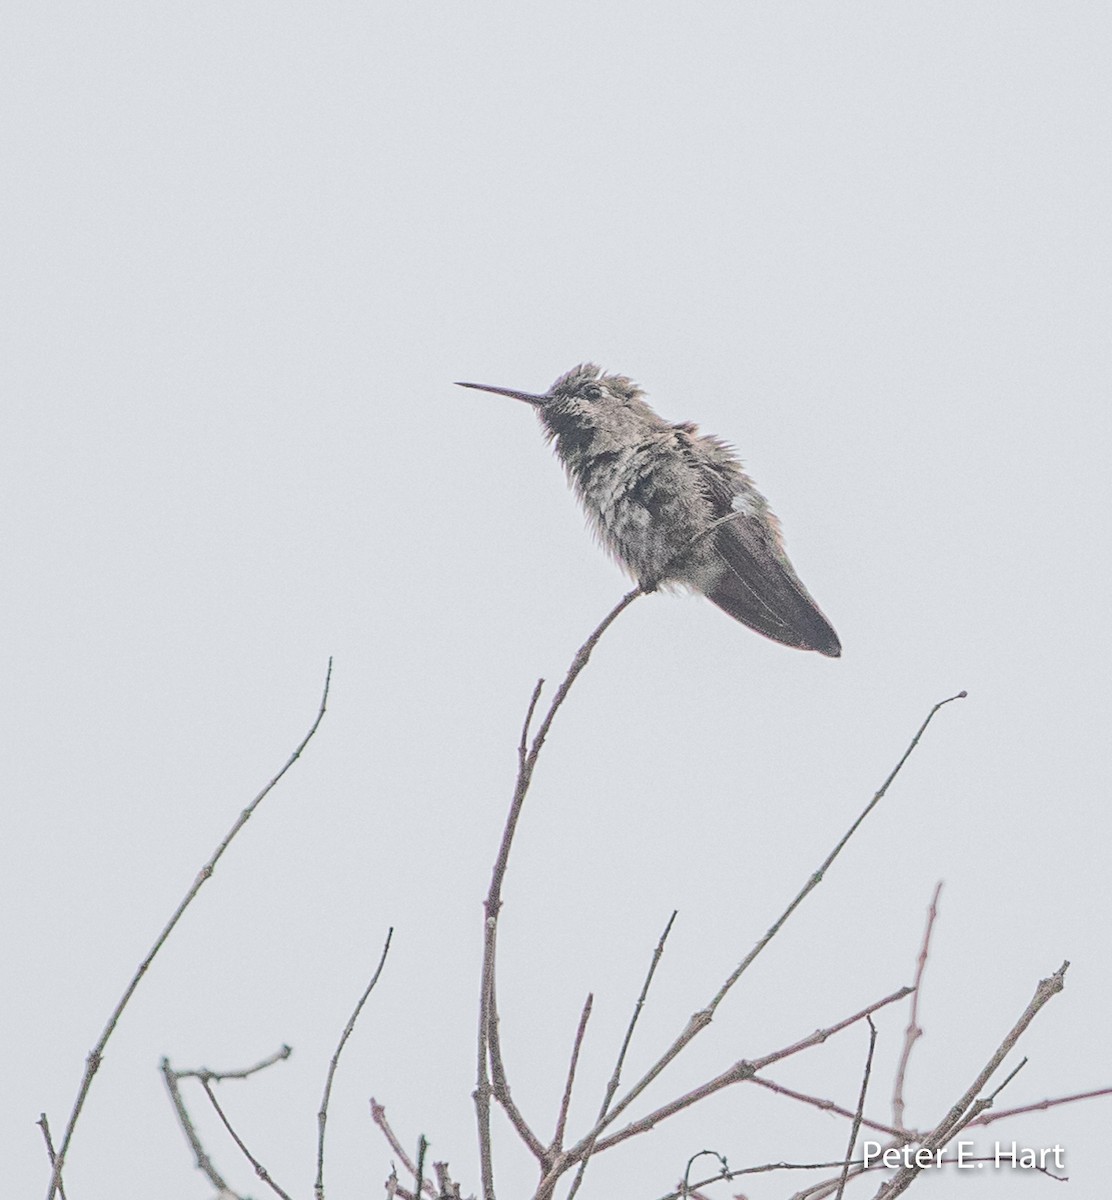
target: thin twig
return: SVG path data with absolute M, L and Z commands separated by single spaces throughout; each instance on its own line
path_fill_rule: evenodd
M 500 1039 L 497 1035 L 499 1020 L 495 980 L 492 976 L 489 1012 L 489 1022 L 492 1034 L 489 1040 L 489 1051 L 492 1091 L 513 1127 L 522 1141 L 540 1164 L 546 1160 L 547 1152 L 541 1141 L 528 1124 L 513 1099 L 502 1059 Z
M 882 1147 L 871 1157 L 875 1159 L 866 1166 L 864 1159 L 852 1161 L 850 1177 L 856 1178 L 868 1173 L 877 1173 L 892 1169 L 890 1164 L 885 1165 L 884 1158 L 885 1152 L 893 1148 L 902 1148 L 906 1154 L 911 1143 L 919 1140 L 918 1135 L 910 1138 L 905 1137 Z M 815 1184 L 793 1195 L 789 1200 L 823 1200 L 834 1193 L 840 1180 L 840 1175 Z M 964 1167 L 974 1163 L 991 1163 L 998 1165 L 996 1155 L 971 1155 L 964 1153 L 950 1157 L 933 1157 L 931 1167 L 943 1167 L 947 1166 Z M 1033 1165 L 1025 1169 L 1034 1171 L 1058 1182 L 1069 1182 L 1069 1177 L 1056 1174 L 1044 1166 Z M 919 1150 L 911 1152 L 917 1154 Z
M 748 1080 L 757 1072 L 774 1063 L 826 1041 L 831 1036 L 866 1018 L 878 1010 L 907 996 L 911 988 L 904 987 L 831 1026 L 818 1030 L 787 1047 L 753 1060 L 740 1060 L 719 1075 L 605 1138 L 600 1139 L 595 1147 L 596 1153 L 600 1153 L 621 1142 L 647 1131 L 663 1120 L 697 1103 L 728 1086 Z M 573 1162 L 581 1157 L 588 1141 L 584 1139 L 566 1152 L 566 1162 Z
M 195 1078 L 215 1082 L 221 1082 L 229 1080 L 242 1080 L 279 1062 L 289 1058 L 292 1053 L 292 1048 L 284 1044 L 279 1050 L 246 1068 L 235 1070 L 217 1072 L 205 1067 L 172 1071 L 176 1079 Z M 169 1060 L 163 1059 L 164 1064 Z
M 840 1168 L 844 1165 L 842 1160 L 810 1163 L 772 1162 L 750 1167 L 734 1169 L 697 1181 L 690 1186 L 695 1190 L 748 1175 L 786 1171 L 810 1171 Z M 804 1197 L 832 1194 L 838 1183 L 838 1176 L 795 1194 L 792 1200 L 800 1200 Z M 850 1166 L 854 1168 L 851 1177 L 856 1177 L 867 1172 L 878 1172 L 886 1169 L 882 1162 L 871 1163 L 866 1169 L 861 1160 L 854 1160 Z M 976 1156 L 962 1155 L 961 1164 L 996 1162 L 994 1156 Z M 1033 1167 L 1032 1169 L 1058 1182 L 1068 1182 L 1068 1177 L 1056 1175 L 1047 1168 Z M 658 1200 L 683 1200 L 682 1190 L 675 1190 L 659 1197 Z M 959 1161 L 958 1157 L 944 1158 L 940 1159 L 942 1167 L 956 1165 Z
M 552 1144 L 552 1151 L 557 1152 L 561 1149 L 573 1090 L 575 1074 L 587 1024 L 590 1017 L 593 1004 L 593 994 L 589 993 L 581 1013 L 570 1059 L 569 1066 Z
M 385 1108 L 372 1097 L 370 1103 L 372 1119 L 383 1134 L 391 1148 L 401 1161 L 408 1172 L 416 1178 L 417 1166 L 404 1148 L 387 1121 L 385 1114 Z M 427 1195 L 436 1200 L 435 1193 L 431 1181 L 425 1181 L 424 1186 Z
M 784 1161 L 771 1162 L 744 1168 L 734 1168 L 697 1181 L 689 1186 L 696 1191 L 714 1184 L 745 1176 L 783 1171 L 810 1171 L 840 1168 L 843 1164 L 841 1159 L 830 1161 L 807 1163 L 795 1163 Z M 682 1183 L 681 1188 L 660 1196 L 657 1200 L 683 1200 Z
M 417 1165 L 415 1176 L 415 1183 L 414 1192 L 415 1196 L 419 1197 L 424 1189 L 424 1166 L 428 1143 L 423 1134 L 419 1136 L 418 1144 Z
M 911 998 L 909 1020 L 895 1077 L 892 1105 L 893 1111 L 893 1124 L 901 1130 L 905 1128 L 904 1119 L 905 1104 L 904 1093 L 905 1076 L 913 1047 L 924 1032 L 918 1023 L 918 1009 L 921 985 L 928 959 L 933 927 L 938 915 L 938 901 L 943 884 L 940 880 L 936 886 L 930 903 L 926 925 L 917 964 L 913 985 L 916 989 Z
M 981 1113 L 993 1106 L 996 1098 L 1013 1080 L 1028 1063 L 1026 1055 L 1019 1063 L 988 1096 L 976 1099 L 966 1113 L 954 1126 L 948 1133 L 948 1138 L 952 1139 L 960 1132 L 964 1131 Z
M 626 608 L 643 593 L 639 586 L 627 593 L 600 623 L 576 653 L 565 677 L 556 692 L 522 765 L 515 787 L 514 794 L 495 865 L 486 903 L 487 916 L 496 916 L 501 906 L 501 891 L 515 830 L 536 763 L 556 715 L 578 676 L 586 666 L 597 643 L 609 627 Z M 539 693 L 539 683 L 530 705 L 526 723 L 530 723 Z
M 1053 1098 L 1049 1098 L 1038 1102 L 996 1112 L 983 1114 L 968 1122 L 967 1127 L 978 1126 L 982 1127 L 1003 1119 L 1035 1111 L 1042 1111 L 1065 1104 L 1077 1101 L 1112 1095 L 1112 1086 L 1099 1089 Z
M 702 1157 L 713 1157 L 721 1164 L 721 1172 L 718 1178 L 729 1178 L 731 1174 L 730 1168 L 725 1156 L 714 1150 L 703 1150 L 690 1157 L 686 1164 L 684 1175 L 681 1181 L 680 1196 L 685 1200 L 689 1197 L 694 1197 L 703 1184 L 696 1184 L 694 1192 L 690 1183 L 690 1172 L 695 1162 Z
M 164 1056 L 160 1063 L 160 1069 L 179 1123 L 194 1155 L 195 1164 L 207 1177 L 221 1196 L 227 1196 L 231 1200 L 238 1200 L 238 1196 L 221 1177 L 204 1148 L 194 1126 L 179 1085 L 182 1079 L 197 1078 L 202 1084 L 230 1080 L 243 1080 L 288 1058 L 293 1053 L 289 1045 L 283 1045 L 279 1050 L 247 1068 L 218 1072 L 204 1067 L 177 1071 L 171 1067 L 169 1059 Z
M 754 1076 L 749 1081 L 776 1093 L 850 1120 L 854 1119 L 856 1113 L 839 1105 L 834 1101 L 817 1097 L 791 1089 L 781 1084 L 761 1076 Z M 862 1126 L 905 1141 L 907 1132 L 873 1120 L 863 1116 L 861 1122 Z
M 632 1014 L 610 1079 L 599 1112 L 599 1120 L 606 1115 L 619 1086 L 625 1059 L 638 1021 L 645 1004 L 655 973 L 663 954 L 664 948 L 679 910 L 673 910 L 654 950 L 648 970 Z
M 318 1114 L 318 1130 L 317 1171 L 314 1192 L 316 1200 L 323 1200 L 324 1194 L 323 1176 L 325 1131 L 332 1086 L 339 1059 L 345 1045 L 353 1030 L 364 1005 L 378 981 L 384 967 L 394 930 L 390 926 L 383 946 L 377 966 L 367 986 L 358 1001 L 345 1026 L 330 1062 L 321 1104 Z
M 1027 1064 L 1029 1059 L 1025 1056 L 1019 1063 L 1005 1078 L 989 1096 L 983 1100 L 978 1100 L 977 1104 L 987 1108 L 991 1106 L 995 1099 L 1014 1079 Z M 968 1121 L 962 1121 L 963 1128 L 968 1125 Z
M 256 1175 L 284 1200 L 292 1200 L 289 1196 L 271 1177 L 266 1169 L 252 1154 L 232 1126 L 215 1097 L 210 1083 L 206 1080 L 201 1080 L 201 1084 L 218 1116 L 231 1137 L 255 1170 Z
M 519 764 L 523 764 L 528 752 L 528 737 L 532 721 L 545 681 L 542 676 L 537 682 L 532 693 L 523 723 L 518 748 Z
M 172 1105 L 180 1125 L 193 1153 L 196 1167 L 204 1173 L 217 1191 L 218 1196 L 235 1195 L 226 1182 L 216 1169 L 204 1148 L 197 1133 L 180 1090 L 179 1083 L 182 1074 L 173 1070 L 167 1057 L 163 1057 L 160 1063 L 160 1069 L 169 1093 Z M 197 1078 L 204 1078 L 199 1072 L 192 1072 Z
M 685 1028 L 672 1044 L 586 1137 L 596 1137 L 620 1115 L 666 1068 L 698 1034 L 710 1024 L 716 1009 L 741 976 L 776 935 L 807 896 L 822 880 L 826 872 L 864 821 L 884 796 L 915 749 L 938 711 L 946 705 L 967 695 L 964 690 L 934 705 L 885 781 L 826 858 L 767 932 L 729 976 L 706 1007 L 692 1015 Z
M 631 1017 L 596 1119 L 596 1128 L 606 1115 L 619 1086 L 624 1063 L 631 1041 L 668 938 L 679 911 L 674 909 L 654 949 L 649 967 Z M 567 1196 L 567 1200 L 573 1200 L 581 1185 L 594 1145 L 593 1141 L 579 1162 L 576 1174 Z
M 1069 965 L 1067 960 L 1053 975 L 1040 981 L 1031 1001 L 969 1088 L 938 1125 L 922 1142 L 922 1147 L 936 1150 L 942 1147 L 971 1120 L 992 1104 L 1000 1089 L 984 1100 L 977 1102 L 976 1097 L 1044 1005 L 1064 988 L 1064 977 Z M 901 1167 L 877 1192 L 875 1200 L 893 1200 L 910 1186 L 922 1168 L 914 1165 Z M 1005 1085 L 1013 1077 L 1014 1073 L 1005 1080 Z
M 140 964 L 108 1020 L 96 1044 L 87 1057 L 85 1071 L 54 1163 L 46 1200 L 53 1200 L 76 1124 L 88 1094 L 93 1078 L 100 1066 L 106 1046 L 123 1012 L 142 978 L 180 919 L 203 885 L 213 873 L 217 863 L 231 842 L 253 814 L 262 801 L 296 762 L 316 732 L 325 715 L 333 663 L 330 657 L 322 696 L 317 714 L 308 731 L 281 769 L 244 809 L 210 858 L 201 869 L 192 885 Z
M 42 1132 L 50 1164 L 54 1167 L 56 1156 L 48 1121 L 47 1114 L 43 1111 L 37 1123 Z M 66 1200 L 63 1183 L 59 1175 L 58 1184 L 58 1193 L 61 1200 Z
M 460 1189 L 458 1184 L 451 1180 L 448 1170 L 449 1164 L 445 1162 L 434 1162 L 434 1171 L 437 1178 L 438 1200 L 460 1200 Z
M 867 1019 L 869 1030 L 869 1043 L 860 1092 L 846 1153 L 845 1160 L 837 1193 L 837 1200 L 843 1200 L 844 1192 L 853 1158 L 854 1149 L 861 1126 L 877 1037 L 877 1029 L 870 1015 Z
M 494 1200 L 493 1164 L 491 1147 L 490 1102 L 492 1093 L 489 1062 L 493 1053 L 500 1059 L 497 1024 L 493 1016 L 497 922 L 502 903 L 501 892 L 513 838 L 536 763 L 557 712 L 601 637 L 622 612 L 644 592 L 639 586 L 625 595 L 596 628 L 577 652 L 545 715 L 528 751 L 519 756 L 519 767 L 513 795 L 484 907 L 485 917 L 477 1054 L 477 1083 L 473 1098 L 476 1106 L 483 1200 Z M 539 695 L 538 687 L 530 704 L 524 728 L 529 727 Z

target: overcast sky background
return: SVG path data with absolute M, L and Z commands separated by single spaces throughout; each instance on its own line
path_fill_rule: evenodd
M 135 996 L 96 1079 L 67 1162 L 70 1198 L 211 1195 L 172 1119 L 157 1064 L 241 1068 L 289 1042 L 291 1061 L 220 1094 L 239 1130 L 283 1187 L 310 1194 L 317 1108 L 329 1054 L 393 924 L 390 962 L 341 1063 L 329 1128 L 330 1196 L 377 1195 L 392 1158 L 367 1117 L 374 1094 L 408 1146 L 423 1131 L 469 1189 L 478 1189 L 472 1101 L 481 904 L 511 791 L 520 718 L 536 677 L 560 678 L 577 646 L 629 585 L 592 542 L 530 411 L 512 401 L 453 388 L 457 378 L 538 390 L 585 358 L 639 379 L 660 412 L 732 440 L 783 522 L 792 561 L 842 636 L 841 661 L 774 646 L 696 597 L 641 598 L 605 637 L 552 734 L 513 850 L 501 927 L 501 1022 L 514 1096 L 547 1136 L 583 996 L 596 993 L 571 1131 L 592 1117 L 655 941 L 673 907 L 681 911 L 631 1056 L 631 1080 L 709 998 L 859 812 L 933 703 L 965 687 L 823 883 L 639 1112 L 741 1059 L 773 1051 L 910 981 L 932 886 L 946 880 L 908 1087 L 908 1122 L 930 1128 L 970 1083 L 1044 977 L 1070 958 L 1067 984 L 1023 1040 L 1030 1062 L 1000 1100 L 1014 1105 L 1112 1083 L 1109 706 L 1110 82 L 1112 15 L 1105 3 L 383 4 L 10 4 L 0 29 L 2 138 L 2 705 L 2 1171 L 8 1196 L 45 1191 L 39 1112 L 61 1133 L 88 1053 L 133 969 L 239 810 L 286 759 L 316 712 L 329 654 L 336 658 L 329 714 L 309 750 L 236 841 Z M 847 1124 L 744 1085 L 594 1164 L 583 1196 L 655 1198 L 707 1147 L 743 1164 L 840 1157 Z M 1106 1187 L 1110 1099 L 993 1125 L 991 1136 L 1065 1148 L 1075 1196 Z M 769 1075 L 852 1106 L 867 1041 L 858 1027 Z M 1043 1196 L 1058 1185 L 990 1170 L 920 1182 L 923 1195 Z M 907 1006 L 882 1013 L 870 1114 L 885 1121 Z M 206 1115 L 209 1152 L 235 1187 L 266 1192 Z M 501 1194 L 520 1196 L 535 1177 L 509 1137 L 499 1136 Z M 754 1198 L 789 1195 L 802 1182 L 779 1175 L 744 1184 Z

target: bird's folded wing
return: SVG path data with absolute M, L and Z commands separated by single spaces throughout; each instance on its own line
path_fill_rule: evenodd
M 706 592 L 709 599 L 731 616 L 773 640 L 833 657 L 840 655 L 841 647 L 836 633 L 797 576 L 783 551 L 773 528 L 763 518 L 738 512 L 722 523 L 713 535 L 716 553 L 723 569 L 719 578 Z

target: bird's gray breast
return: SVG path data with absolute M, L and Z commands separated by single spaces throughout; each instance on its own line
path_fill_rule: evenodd
M 640 582 L 655 584 L 685 574 L 681 564 L 699 533 L 707 528 L 711 518 L 705 477 L 697 460 L 672 429 L 630 443 L 597 437 L 566 454 L 559 448 L 572 483 L 602 543 Z

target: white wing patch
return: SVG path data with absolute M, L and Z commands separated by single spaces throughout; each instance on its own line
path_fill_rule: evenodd
M 758 505 L 751 496 L 743 493 L 734 496 L 731 502 L 731 510 L 747 517 L 756 517 L 760 515 L 760 509 Z

